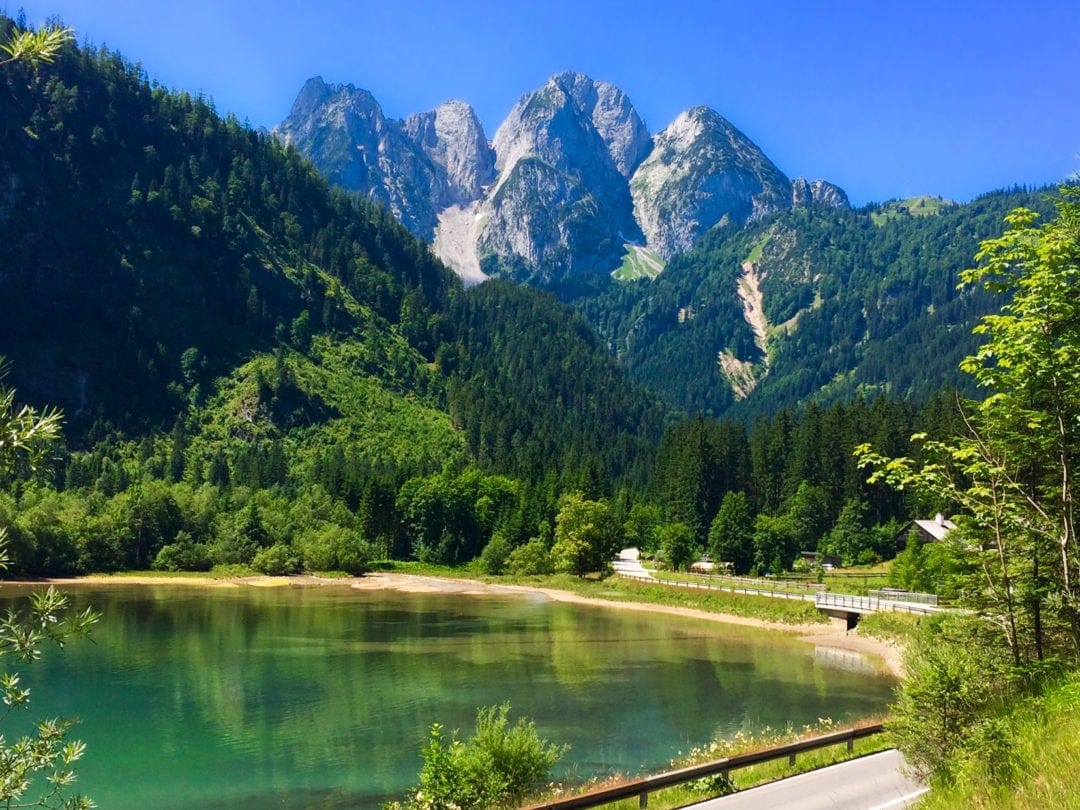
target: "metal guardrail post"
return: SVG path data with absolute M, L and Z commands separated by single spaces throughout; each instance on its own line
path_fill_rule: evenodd
M 728 777 L 731 770 L 787 757 L 792 764 L 797 753 L 845 743 L 852 752 L 854 740 L 874 735 L 883 731 L 883 726 L 879 723 L 823 735 L 770 749 L 731 757 L 639 779 L 622 785 L 596 790 L 585 794 L 541 802 L 530 806 L 530 810 L 579 810 L 596 807 L 637 796 L 639 800 L 639 808 L 647 808 L 647 793 L 675 786 L 704 777 L 719 774 Z

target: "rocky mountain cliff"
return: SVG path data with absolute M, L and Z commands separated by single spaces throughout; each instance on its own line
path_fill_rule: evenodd
M 328 86 L 320 77 L 308 81 L 276 134 L 310 157 L 331 182 L 386 204 L 414 234 L 433 242 L 435 252 L 469 282 L 495 275 L 550 286 L 584 275 L 605 277 L 618 268 L 629 251 L 647 250 L 664 261 L 691 249 L 706 231 L 719 224 L 743 224 L 795 206 L 848 207 L 844 191 L 824 181 L 789 180 L 744 134 L 713 110 L 702 106 L 685 112 L 653 138 L 627 96 L 616 86 L 566 71 L 519 99 L 489 144 L 472 107 L 458 100 L 401 121 L 388 120 L 371 94 L 350 85 Z
M 452 100 L 429 112 L 413 115 L 403 122 L 387 118 L 373 95 L 350 84 L 330 86 L 319 76 L 307 81 L 294 103 L 289 117 L 273 132 L 284 141 L 295 145 L 332 183 L 387 205 L 404 225 L 417 236 L 429 240 L 433 237 L 440 210 L 476 199 L 493 177 L 493 156 L 480 122 L 470 105 Z
M 650 247 L 666 259 L 690 249 L 705 231 L 719 223 L 741 223 L 789 207 L 793 198 L 791 181 L 746 137 L 716 112 L 700 105 L 683 113 L 667 128 L 655 137 L 651 154 L 636 170 L 630 182 L 636 215 Z
M 578 272 L 608 273 L 618 265 L 625 241 L 641 240 L 626 179 L 647 152 L 650 144 L 646 127 L 620 90 L 577 74 L 564 73 L 550 79 L 543 87 L 522 97 L 497 132 L 493 143 L 499 177 L 480 209 L 485 224 L 477 238 L 477 251 L 485 273 L 509 276 L 517 280 L 549 283 Z

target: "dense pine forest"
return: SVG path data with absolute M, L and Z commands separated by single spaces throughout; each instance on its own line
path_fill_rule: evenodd
M 958 289 L 960 271 L 969 266 L 981 240 L 1000 232 L 1005 214 L 1021 205 L 1049 215 L 1051 192 L 1016 190 L 990 193 L 964 205 L 924 199 L 854 210 L 835 208 L 796 208 L 742 230 L 714 228 L 693 251 L 674 258 L 654 281 L 638 280 L 574 295 L 574 302 L 606 336 L 633 379 L 655 391 L 680 410 L 749 418 L 813 400 L 820 404 L 879 394 L 923 403 L 946 387 L 974 394 L 972 384 L 958 370 L 959 361 L 978 345 L 972 330 L 980 317 L 998 306 L 992 295 L 978 288 Z M 762 346 L 745 318 L 738 281 L 749 264 L 759 279 L 760 305 L 768 329 Z M 756 386 L 742 397 L 718 361 L 719 351 L 753 367 Z

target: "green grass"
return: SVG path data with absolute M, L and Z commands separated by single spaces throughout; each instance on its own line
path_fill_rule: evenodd
M 416 561 L 383 560 L 374 562 L 374 570 L 383 572 L 407 574 L 421 576 L 432 576 L 464 579 L 473 578 L 479 578 L 479 571 L 471 566 L 453 567 Z
M 1007 758 L 1014 768 L 1015 779 L 995 786 L 986 771 L 986 757 L 974 757 L 952 786 L 935 786 L 920 807 L 935 810 L 962 807 L 972 810 L 1042 810 L 1046 808 L 1074 808 L 1080 805 L 1080 674 L 1075 674 L 1066 683 L 1050 690 L 1040 699 L 1024 703 L 1008 717 L 1012 746 Z
M 771 238 L 772 233 L 767 233 L 760 239 L 756 241 L 750 252 L 744 261 L 755 265 L 761 258 L 764 248 Z
M 858 632 L 863 635 L 902 645 L 905 645 L 917 635 L 922 624 L 927 621 L 928 617 L 915 614 L 904 613 L 893 611 L 885 611 L 866 614 L 861 617 L 858 624 Z
M 691 573 L 662 570 L 655 570 L 654 575 L 659 581 L 684 582 L 727 588 L 736 587 L 742 589 L 748 589 L 766 592 L 772 591 L 782 593 L 803 594 L 812 593 L 816 584 L 812 578 L 763 580 L 759 583 L 744 582 L 719 576 L 710 576 Z
M 879 210 L 871 213 L 871 219 L 875 225 L 880 226 L 891 220 L 909 217 L 934 216 L 949 208 L 955 207 L 956 203 L 936 197 L 924 195 L 903 200 L 895 200 L 884 203 Z
M 652 279 L 659 275 L 664 269 L 664 262 L 657 254 L 652 251 L 642 247 L 627 244 L 625 253 L 620 267 L 613 271 L 611 275 L 616 281 L 625 282 L 634 281 L 644 278 Z
M 618 577 L 611 577 L 602 580 L 582 579 L 568 575 L 514 578 L 510 577 L 486 578 L 492 582 L 524 585 L 571 591 L 586 597 L 615 601 L 638 602 L 667 606 L 689 608 L 786 624 L 825 623 L 829 620 L 809 602 L 731 593 L 720 591 L 707 591 L 676 588 Z
M 870 590 L 888 587 L 889 577 L 889 571 L 892 565 L 891 561 L 872 566 L 847 568 L 841 571 L 826 572 L 823 576 L 823 581 L 832 593 L 857 595 L 864 596 Z
M 229 579 L 240 577 L 261 576 L 261 572 L 244 565 L 219 565 L 208 571 L 168 571 L 147 569 L 143 570 L 130 570 L 110 572 L 93 573 L 93 577 L 138 577 L 142 579 L 180 580 L 191 579 Z

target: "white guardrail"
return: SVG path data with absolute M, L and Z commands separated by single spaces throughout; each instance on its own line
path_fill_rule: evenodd
M 922 604 L 882 599 L 875 597 L 866 597 L 827 593 L 823 594 L 819 593 L 815 598 L 815 606 L 821 609 L 845 609 L 863 613 L 885 611 L 892 611 L 923 614 L 930 614 L 939 612 L 940 608 L 935 605 Z

